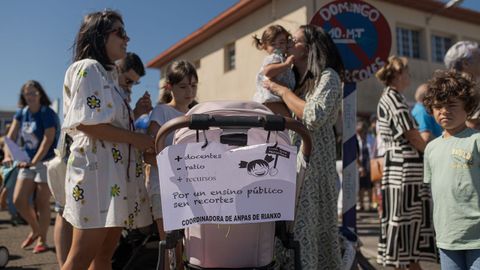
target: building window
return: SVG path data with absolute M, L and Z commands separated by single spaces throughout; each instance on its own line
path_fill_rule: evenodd
M 236 64 L 235 53 L 235 43 L 231 43 L 227 45 L 226 45 L 224 49 L 225 55 L 224 59 L 225 59 L 224 64 L 225 68 L 225 72 L 228 71 L 235 69 Z
M 437 62 L 443 62 L 444 56 L 447 51 L 452 45 L 452 38 L 443 36 L 433 35 L 432 36 L 431 40 L 432 54 L 432 61 Z
M 420 31 L 404 28 L 398 27 L 396 28 L 397 48 L 397 55 L 402 56 L 413 58 L 420 58 Z

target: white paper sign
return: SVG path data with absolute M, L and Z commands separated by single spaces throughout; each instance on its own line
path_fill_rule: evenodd
M 156 156 L 159 170 L 164 227 L 166 231 L 184 228 L 196 224 L 205 224 L 209 223 L 222 224 L 255 223 L 294 219 L 296 180 L 296 160 L 297 148 L 292 146 L 265 144 L 243 147 L 230 150 L 227 145 L 211 142 L 202 150 L 203 142 L 169 146 Z
M 17 161 L 21 161 L 30 162 L 30 158 L 26 152 L 22 149 L 13 141 L 9 138 L 7 137 L 6 136 L 4 140 L 12 157 L 13 160 Z

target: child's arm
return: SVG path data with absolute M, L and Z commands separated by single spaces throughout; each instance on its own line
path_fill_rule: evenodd
M 431 168 L 429 160 L 429 148 L 427 147 L 425 151 L 424 160 L 424 177 L 423 182 L 429 184 L 431 183 Z
M 285 62 L 281 63 L 275 63 L 269 64 L 265 66 L 262 72 L 267 78 L 274 78 L 274 77 L 290 68 L 291 68 L 292 65 L 294 60 L 294 55 L 289 55 Z
M 153 121 L 151 121 L 149 127 L 148 125 L 147 134 L 149 135 L 154 138 L 155 138 L 157 133 L 160 128 L 160 126 L 157 122 Z M 156 154 L 152 153 L 144 153 L 144 161 L 148 164 L 153 165 L 151 166 L 156 166 L 156 158 L 155 160 Z M 156 148 L 154 152 L 156 153 Z

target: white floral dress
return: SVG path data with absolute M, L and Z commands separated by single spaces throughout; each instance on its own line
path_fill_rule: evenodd
M 75 227 L 80 229 L 111 227 L 125 227 L 129 229 L 146 226 L 152 223 L 151 213 L 143 176 L 142 155 L 140 151 L 125 143 L 114 143 L 91 138 L 76 129 L 78 125 L 110 124 L 117 127 L 133 131 L 133 114 L 127 103 L 122 99 L 115 71 L 107 72 L 99 62 L 90 58 L 73 63 L 67 71 L 65 76 L 63 97 L 64 103 L 63 109 L 65 118 L 61 129 L 73 138 L 73 142 L 70 148 L 71 152 L 67 163 L 66 186 L 66 202 L 63 217 Z

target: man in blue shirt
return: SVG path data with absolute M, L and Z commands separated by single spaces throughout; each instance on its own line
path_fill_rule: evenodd
M 127 103 L 131 103 L 131 96 L 133 85 L 137 85 L 140 83 L 139 79 L 145 75 L 144 65 L 139 56 L 132 52 L 128 52 L 126 57 L 117 61 L 116 65 L 118 69 L 119 73 L 118 82 L 120 87 L 123 91 L 122 93 Z M 141 116 L 148 113 L 152 110 L 152 106 L 149 92 L 145 92 L 143 96 L 139 98 L 135 105 L 133 112 L 135 120 L 136 120 Z
M 416 89 L 415 97 L 416 103 L 412 110 L 412 114 L 414 118 L 418 125 L 418 129 L 420 134 L 424 141 L 428 142 L 441 135 L 443 131 L 442 129 L 436 122 L 432 115 L 427 112 L 423 104 L 423 100 L 425 95 L 427 91 L 427 84 L 422 84 Z

